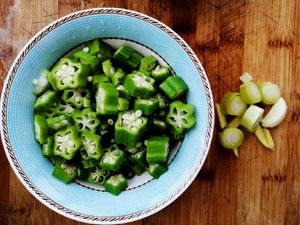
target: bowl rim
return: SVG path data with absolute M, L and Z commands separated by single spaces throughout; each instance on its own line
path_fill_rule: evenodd
M 178 34 L 165 24 L 152 17 L 139 12 L 127 9 L 107 7 L 108 8 L 93 8 L 77 11 L 66 15 L 57 19 L 43 28 L 29 40 L 16 57 L 9 70 L 3 85 L 0 104 L 1 114 L 1 127 L 0 134 L 6 156 L 13 170 L 17 177 L 29 192 L 44 205 L 56 212 L 71 219 L 86 223 L 97 224 L 118 224 L 132 222 L 149 216 L 157 212 L 166 207 L 174 201 L 188 188 L 195 178 L 202 167 L 209 151 L 212 139 L 215 120 L 213 97 L 210 85 L 205 71 L 198 58 L 191 48 Z M 203 84 L 208 108 L 208 124 L 205 136 L 205 143 L 199 164 L 191 172 L 177 191 L 160 202 L 155 205 L 141 211 L 126 215 L 105 217 L 88 215 L 80 213 L 64 207 L 53 201 L 37 189 L 22 170 L 14 154 L 10 141 L 7 124 L 7 111 L 9 92 L 16 73 L 24 58 L 34 45 L 45 35 L 61 25 L 74 19 L 89 16 L 98 15 L 101 14 L 113 14 L 133 17 L 155 26 L 164 32 L 177 42 L 182 48 L 192 61 L 198 72 L 201 76 L 201 80 Z

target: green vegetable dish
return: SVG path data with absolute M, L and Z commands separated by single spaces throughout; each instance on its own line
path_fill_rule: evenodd
M 118 195 L 128 187 L 127 179 L 140 175 L 147 171 L 153 178 L 157 179 L 168 170 L 168 164 L 170 152 L 173 146 L 183 139 L 185 132 L 196 124 L 195 109 L 193 105 L 186 103 L 187 85 L 181 77 L 174 75 L 169 67 L 160 65 L 158 59 L 151 55 L 144 56 L 129 46 L 124 45 L 116 49 L 99 39 L 96 39 L 83 44 L 80 48 L 61 58 L 57 62 L 50 70 L 45 70 L 39 78 L 33 81 L 36 100 L 34 104 L 34 125 L 35 139 L 42 147 L 42 154 L 53 162 L 54 166 L 52 175 L 66 184 L 78 179 L 103 186 L 107 192 Z

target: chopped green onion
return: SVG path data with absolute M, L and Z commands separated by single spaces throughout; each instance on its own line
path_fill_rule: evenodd
M 271 82 L 262 82 L 264 83 L 259 83 L 258 86 L 262 96 L 262 102 L 267 105 L 271 105 L 275 104 L 278 100 L 280 98 L 281 94 L 279 87 Z
M 229 128 L 236 128 L 240 125 L 241 121 L 242 118 L 240 117 L 236 117 L 226 126 Z
M 286 115 L 287 111 L 287 105 L 285 101 L 281 96 L 278 101 L 275 103 L 267 114 L 262 120 L 262 126 L 271 128 L 276 126 L 280 124 L 282 122 Z
M 262 127 L 259 125 L 258 124 L 257 130 L 256 128 L 255 134 L 259 141 L 267 148 L 269 148 L 269 146 L 264 132 Z
M 270 131 L 265 128 L 263 128 L 265 135 L 267 139 L 268 144 L 270 149 L 273 150 L 275 148 L 275 144 L 271 135 Z
M 237 157 L 237 148 L 242 144 L 244 137 L 244 135 L 242 131 L 237 128 L 225 128 L 221 134 L 220 133 L 220 137 L 221 143 L 224 148 L 234 150 L 234 153 Z
M 246 111 L 243 116 L 241 120 L 241 125 L 247 129 L 251 133 L 255 131 L 258 126 L 260 121 L 261 121 L 263 115 L 264 109 L 261 108 L 257 106 L 253 105 L 251 105 Z
M 240 93 L 242 100 L 246 103 L 251 105 L 254 104 L 259 103 L 262 99 L 262 97 L 259 89 L 256 84 L 250 81 L 246 83 L 245 83 L 240 86 Z
M 216 105 L 217 115 L 218 113 L 219 124 L 221 129 L 224 129 L 227 125 L 226 117 L 225 116 L 221 110 L 221 108 L 220 104 L 217 103 Z
M 268 129 L 263 128 L 259 125 L 256 130 L 255 133 L 256 136 L 259 140 L 265 147 L 270 149 L 273 150 L 275 146 L 274 143 L 273 139 Z
M 223 113 L 225 114 L 237 116 L 242 116 L 246 110 L 247 108 L 247 106 L 243 101 L 239 93 L 231 92 L 227 92 L 223 97 L 221 101 L 221 105 Z
M 248 73 L 246 72 L 242 74 L 239 79 L 244 83 L 245 83 L 249 82 L 253 80 L 253 77 Z

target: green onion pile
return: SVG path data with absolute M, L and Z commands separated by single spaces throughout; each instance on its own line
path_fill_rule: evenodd
M 244 141 L 244 134 L 240 127 L 251 133 L 254 133 L 260 142 L 267 148 L 272 150 L 276 147 L 270 132 L 267 128 L 272 128 L 280 124 L 286 116 L 287 110 L 287 105 L 285 101 L 281 96 L 280 88 L 275 84 L 271 82 L 262 82 L 257 84 L 253 82 L 252 76 L 245 72 L 240 78 L 243 84 L 240 85 L 240 92 L 228 92 L 223 96 L 220 104 L 216 103 L 216 109 L 219 121 L 219 124 L 222 131 L 219 135 L 221 144 L 224 148 L 232 150 L 235 155 L 238 156 L 238 149 Z M 268 104 L 272 107 L 267 114 L 265 109 Z

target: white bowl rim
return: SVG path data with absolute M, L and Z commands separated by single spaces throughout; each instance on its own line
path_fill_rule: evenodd
M 178 198 L 190 185 L 196 177 L 203 165 L 208 153 L 212 139 L 215 120 L 213 97 L 210 85 L 205 71 L 202 65 L 196 55 L 188 44 L 174 31 L 168 26 L 152 17 L 139 12 L 127 9 L 107 7 L 108 8 L 93 8 L 77 11 L 63 16 L 46 26 L 30 39 L 21 50 L 12 64 L 7 74 L 7 76 L 3 84 L 0 103 L 1 115 L 1 119 L 0 123 L 1 127 L 0 133 L 5 153 L 12 168 L 17 177 L 29 192 L 44 205 L 56 212 L 68 218 L 82 222 L 93 224 L 120 224 L 132 222 L 149 216 L 161 210 L 166 207 Z M 101 217 L 88 215 L 68 209 L 58 203 L 54 202 L 42 193 L 34 186 L 20 167 L 13 152 L 10 141 L 6 122 L 9 91 L 11 85 L 15 74 L 20 64 L 20 58 L 24 57 L 25 53 L 29 52 L 33 44 L 39 41 L 43 36 L 63 23 L 85 16 L 94 15 L 98 14 L 115 14 L 134 17 L 134 18 L 142 20 L 154 25 L 166 33 L 178 43 L 188 55 L 197 69 L 201 77 L 204 87 L 208 108 L 208 125 L 205 137 L 205 146 L 203 146 L 203 153 L 201 157 L 199 165 L 191 171 L 191 173 L 179 189 L 166 199 L 155 205 L 141 211 L 126 215 L 109 217 Z

